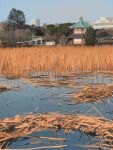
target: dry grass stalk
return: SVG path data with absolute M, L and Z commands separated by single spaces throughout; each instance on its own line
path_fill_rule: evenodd
M 4 84 L 0 84 L 0 90 L 1 92 L 11 90 L 11 87 L 7 86 L 9 85 Z
M 48 75 L 48 78 L 41 78 L 43 79 L 34 78 L 30 77 L 32 78 L 28 77 L 30 78 L 27 77 L 21 78 L 22 80 L 26 81 L 26 82 L 31 84 L 35 87 L 39 86 L 50 87 L 61 87 L 70 88 L 68 87 L 73 88 L 74 88 L 78 86 L 78 83 L 74 82 L 74 79 L 62 79 L 58 80 L 60 79 L 55 79 L 55 78 L 50 76 L 50 78 Z
M 66 147 L 68 145 L 59 145 L 55 146 L 45 146 L 34 148 L 30 149 L 32 150 L 36 150 L 45 149 L 51 148 L 49 149 L 54 149 L 58 148 L 56 149 L 61 148 L 59 149 Z
M 0 84 L 0 92 L 11 91 L 9 90 L 15 91 L 17 91 L 21 88 L 17 87 L 10 87 L 9 85 L 5 84 Z
M 93 135 L 93 136 L 102 137 L 106 144 L 107 143 L 112 144 L 113 142 L 113 121 L 111 120 L 107 120 L 99 117 L 80 115 L 68 114 L 48 113 L 49 114 L 44 114 L 38 115 L 30 114 L 22 116 L 16 116 L 13 118 L 0 119 L 0 143 L 3 147 L 4 142 L 7 143 L 16 139 L 20 137 L 24 137 L 28 136 L 29 137 L 31 133 L 35 132 L 40 131 L 46 130 L 51 128 L 68 130 L 78 130 L 85 133 Z M 61 138 L 57 139 L 59 138 L 41 137 L 37 137 L 40 139 L 44 139 L 58 141 L 64 141 L 67 139 Z
M 79 147 L 88 148 L 88 149 L 91 148 L 93 150 L 97 149 L 97 148 L 101 150 L 101 149 L 104 150 L 113 150 L 113 145 L 106 144 L 100 143 L 96 143 L 98 144 L 94 144 L 90 145 L 91 144 L 87 145 L 75 145 Z
M 39 72 L 43 72 L 62 73 L 67 74 L 71 72 L 96 72 L 101 71 L 99 72 L 109 71 L 113 72 L 113 47 L 111 46 L 104 46 L 100 47 L 42 47 L 22 48 L 14 48 L 16 49 L 9 48 L 5 48 L 7 49 L 1 48 L 0 51 L 0 73 L 7 77 L 10 76 L 17 77 L 29 74 L 33 71 Z
M 109 84 L 108 85 L 106 84 L 100 84 L 96 85 L 91 85 L 84 87 L 84 89 L 80 91 L 80 92 L 73 95 L 73 100 L 79 102 L 77 103 L 82 103 L 97 102 L 101 102 L 113 96 L 113 85 Z

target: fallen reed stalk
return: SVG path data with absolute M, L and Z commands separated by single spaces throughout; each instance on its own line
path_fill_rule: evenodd
M 57 130 L 64 129 L 64 131 L 78 130 L 84 133 L 94 135 L 92 136 L 101 137 L 104 141 L 106 143 L 113 144 L 113 121 L 111 120 L 107 120 L 103 118 L 99 117 L 82 115 L 67 114 L 49 113 L 47 114 L 42 114 L 38 115 L 34 114 L 31 114 L 20 116 L 19 115 L 12 118 L 10 118 L 0 119 L 0 141 L 1 149 L 7 142 L 7 144 L 16 139 L 22 137 L 28 137 L 34 132 L 43 131 L 49 129 L 55 129 Z M 42 137 L 38 137 L 36 138 L 58 141 L 64 141 L 67 139 L 62 138 Z
M 0 90 L 1 92 L 11 90 L 11 87 L 7 86 L 9 85 L 4 84 L 0 84 Z
M 31 150 L 35 150 L 46 149 L 50 148 L 51 149 L 57 149 L 55 148 L 59 149 L 57 148 L 63 148 L 67 146 L 68 145 L 59 145 L 55 146 L 44 146 L 35 148 L 29 149 Z
M 77 93 L 72 95 L 74 101 L 79 102 L 77 103 L 82 103 L 97 102 L 101 102 L 111 97 L 113 97 L 113 85 L 109 84 L 108 85 L 106 84 L 100 84 L 96 85 L 92 85 L 86 86 L 81 91 Z
M 67 77 L 67 78 L 66 80 L 64 76 L 64 79 L 62 76 L 62 79 L 55 78 L 54 76 L 52 77 L 53 76 L 49 76 L 47 77 L 39 78 L 35 77 L 37 78 L 31 77 L 28 78 L 28 77 L 21 78 L 23 81 L 31 84 L 35 87 L 41 86 L 48 87 L 61 87 L 70 88 L 68 87 L 73 88 L 74 88 L 78 86 L 79 84 L 73 80 L 76 78 L 71 78 L 71 79 Z

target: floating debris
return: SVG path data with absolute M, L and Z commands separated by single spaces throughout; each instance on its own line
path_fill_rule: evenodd
M 7 86 L 9 85 L 4 84 L 0 84 L 0 90 L 1 92 L 11 90 L 11 87 Z
M 58 103 L 59 107 L 63 106 L 62 105 L 61 102 Z
M 51 87 L 49 88 L 54 87 L 61 87 L 70 88 L 74 88 L 78 86 L 79 84 L 79 83 L 74 81 L 74 78 L 69 78 L 69 77 L 65 79 L 63 77 L 61 78 L 54 78 L 54 76 L 52 77 L 50 76 L 46 77 L 48 76 L 44 77 L 39 79 L 40 78 L 28 77 L 20 78 L 24 80 L 24 82 L 26 82 L 32 84 L 34 87 L 43 86 L 48 88 Z
M 93 85 L 91 85 L 84 87 L 84 89 L 79 92 L 75 94 L 72 94 L 73 100 L 80 103 L 88 103 L 97 102 L 101 102 L 111 97 L 113 97 L 113 85 L 109 84 L 108 85 L 106 84 L 100 84 L 96 85 L 91 86 Z
M 20 90 L 20 88 L 18 87 L 11 87 L 5 84 L 0 84 L 0 92 L 11 91 L 9 90 L 16 91 Z
M 28 114 L 21 116 L 18 115 L 13 118 L 0 119 L 0 144 L 1 148 L 5 146 L 7 146 L 7 144 L 16 139 L 22 137 L 30 137 L 32 133 L 46 130 L 55 129 L 57 130 L 64 129 L 64 133 L 66 131 L 78 130 L 82 132 L 96 137 L 96 138 L 100 138 L 104 141 L 105 145 L 107 143 L 112 144 L 113 142 L 113 120 L 108 120 L 104 118 L 100 117 L 82 115 L 68 114 L 60 114 L 55 112 L 55 113 L 42 114 L 38 115 L 34 114 Z M 61 138 L 43 137 L 36 137 L 40 139 L 45 139 L 53 141 L 64 141 L 65 143 L 66 139 L 65 138 Z M 60 148 L 67 145 L 60 145 L 59 148 Z

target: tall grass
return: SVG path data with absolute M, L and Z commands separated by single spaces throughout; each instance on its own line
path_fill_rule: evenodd
M 1 48 L 0 51 L 0 73 L 3 74 L 7 74 L 22 75 L 35 71 L 45 73 L 43 72 L 49 73 L 47 72 L 66 73 L 75 72 L 73 73 L 80 72 L 86 72 L 109 71 L 113 71 L 113 47 L 111 46 L 103 46 L 101 47 L 41 47 L 21 48 L 13 48 L 15 49 L 9 48 Z

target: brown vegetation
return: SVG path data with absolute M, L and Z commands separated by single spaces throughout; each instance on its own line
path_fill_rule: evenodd
M 20 116 L 18 115 L 13 118 L 0 119 L 0 140 L 1 148 L 3 148 L 9 143 L 18 138 L 23 137 L 30 137 L 32 136 L 31 133 L 41 131 L 55 129 L 61 130 L 59 129 L 64 129 L 64 132 L 67 133 L 72 130 L 78 130 L 82 132 L 87 134 L 91 134 L 93 136 L 100 137 L 103 141 L 104 139 L 104 144 L 113 144 L 113 121 L 111 120 L 107 120 L 103 118 L 98 117 L 81 115 L 67 114 L 50 113 L 48 114 L 42 114 L 38 115 L 30 114 L 22 116 Z M 42 139 L 58 141 L 64 141 L 67 139 L 60 138 L 42 137 L 38 137 L 34 136 L 34 138 L 38 139 Z M 66 146 L 67 145 L 60 145 L 59 148 Z
M 18 87 L 11 87 L 8 85 L 4 84 L 0 84 L 0 92 L 11 91 L 9 90 L 14 91 L 19 91 L 21 89 Z
M 78 86 L 79 84 L 80 83 L 76 83 L 74 80 L 74 78 L 69 77 L 71 76 L 67 77 L 64 77 L 64 76 L 60 79 L 54 78 L 52 75 L 52 77 L 48 75 L 49 76 L 43 77 L 41 78 L 39 75 L 40 78 L 36 77 L 32 77 L 26 78 L 28 77 L 20 78 L 22 79 L 26 82 L 31 84 L 35 87 L 41 86 L 48 87 L 61 87 L 70 88 L 74 88 Z
M 11 87 L 7 86 L 9 85 L 4 84 L 0 84 L 0 90 L 1 92 L 11 90 Z
M 80 91 L 80 92 L 73 95 L 73 100 L 79 103 L 83 103 L 94 102 L 101 102 L 109 98 L 109 97 L 113 97 L 113 85 L 107 84 L 109 85 L 103 84 L 99 84 L 97 85 L 93 85 L 93 86 L 91 85 L 84 87 L 84 89 Z
M 4 49 L 0 48 L 0 73 L 4 74 L 6 76 L 10 75 L 14 76 L 18 76 L 27 75 L 30 73 L 34 73 L 31 71 L 35 71 L 39 73 L 53 73 L 57 74 L 62 73 L 66 74 L 74 72 L 74 73 L 83 72 L 96 72 L 113 71 L 113 47 L 111 46 L 104 46 L 102 47 L 41 47 L 23 48 L 19 48 L 9 49 L 11 48 Z

